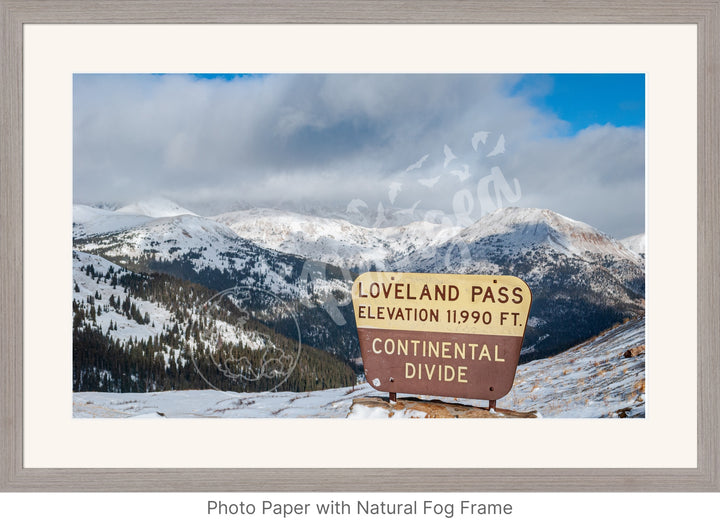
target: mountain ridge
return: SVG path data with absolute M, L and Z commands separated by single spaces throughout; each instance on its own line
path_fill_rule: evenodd
M 187 215 L 150 219 L 145 223 L 112 233 L 75 238 L 76 249 L 97 254 L 136 270 L 166 272 L 220 291 L 238 285 L 253 286 L 295 301 L 300 307 L 300 318 L 311 345 L 354 358 L 357 340 L 349 294 L 354 276 L 367 270 L 473 274 L 507 274 L 520 277 L 532 288 L 534 300 L 523 350 L 524 359 L 544 357 L 565 349 L 620 321 L 644 312 L 644 258 L 591 226 L 545 209 L 503 208 L 464 228 L 419 223 L 389 228 L 365 228 L 343 221 L 264 209 L 233 212 L 212 218 Z M 333 263 L 332 256 L 342 257 Z

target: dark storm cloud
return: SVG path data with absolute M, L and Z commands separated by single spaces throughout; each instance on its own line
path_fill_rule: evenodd
M 271 205 L 292 202 L 341 208 L 358 198 L 374 209 L 380 202 L 386 207 L 404 208 L 437 209 L 453 214 L 453 199 L 464 189 L 479 203 L 477 182 L 497 166 L 511 184 L 516 177 L 523 190 L 517 205 L 550 208 L 587 222 L 620 237 L 644 230 L 644 130 L 604 126 L 592 127 L 570 137 L 561 135 L 569 124 L 533 106 L 525 93 L 512 95 L 517 76 L 464 75 L 335 75 L 276 75 L 229 79 L 202 79 L 194 76 L 104 75 L 76 75 L 74 83 L 74 190 L 76 202 L 126 202 L 160 194 L 184 204 L 241 201 L 251 204 Z M 472 138 L 479 131 L 487 131 L 485 143 Z M 505 150 L 495 150 L 502 134 Z M 405 170 L 421 160 L 418 168 Z

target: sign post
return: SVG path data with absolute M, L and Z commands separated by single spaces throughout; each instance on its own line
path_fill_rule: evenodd
M 489 400 L 494 409 L 496 400 L 507 394 L 512 386 L 519 358 L 531 303 L 530 288 L 519 278 L 507 276 L 366 272 L 354 281 L 352 295 L 363 363 L 367 380 L 374 389 L 390 393 L 391 399 L 399 392 L 405 393 Z

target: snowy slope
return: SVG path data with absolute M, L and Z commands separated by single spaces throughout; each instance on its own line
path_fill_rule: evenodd
M 520 411 L 537 411 L 540 418 L 557 418 L 645 417 L 645 388 L 644 319 L 640 318 L 618 326 L 585 343 L 552 358 L 519 365 L 512 391 L 497 403 L 497 407 Z M 119 394 L 91 392 L 75 393 L 73 397 L 74 417 L 154 417 L 158 418 L 187 417 L 262 418 L 343 418 L 348 416 L 353 398 L 381 395 L 366 383 L 356 387 L 310 392 L 245 393 L 221 392 L 211 390 L 193 391 Z M 487 401 L 459 399 L 445 397 L 421 396 L 425 399 L 437 399 L 483 407 L 487 407 Z M 626 357 L 624 352 L 642 347 L 642 353 Z
M 128 294 L 121 284 L 122 277 L 131 273 L 120 266 L 101 257 L 77 251 L 73 251 L 73 300 L 85 308 L 92 304 L 96 311 L 95 320 L 83 322 L 99 329 L 104 334 L 123 343 L 131 341 L 154 339 L 160 336 L 164 331 L 178 325 L 184 328 L 188 321 L 195 322 L 201 318 L 196 308 L 188 308 L 188 317 L 180 321 L 174 314 L 161 304 Z M 213 322 L 212 327 L 202 345 L 212 352 L 219 338 L 226 343 L 240 344 L 251 349 L 258 349 L 264 346 L 263 340 L 255 333 L 218 319 Z M 127 298 L 137 309 L 141 315 L 148 314 L 149 322 L 141 323 L 129 317 L 110 304 L 111 297 L 120 302 Z M 179 363 L 180 348 L 171 349 L 167 347 L 164 352 L 167 360 L 172 354 Z M 111 277 L 114 273 L 119 283 L 114 286 Z M 187 343 L 197 347 L 193 338 Z M 90 274 L 90 265 L 94 274 Z
M 223 254 L 235 251 L 246 243 L 227 227 L 212 220 L 192 215 L 181 215 L 148 220 L 145 224 L 117 233 L 94 238 L 76 240 L 75 247 L 86 252 L 102 253 L 108 256 L 117 256 L 122 264 L 122 258 L 131 258 L 152 257 L 159 259 L 171 260 L 178 256 L 189 252 L 197 255 L 194 260 L 195 265 L 199 267 L 210 266 L 223 269 L 229 266 L 227 257 Z
M 316 278 L 313 282 L 313 293 L 309 296 L 306 285 L 298 277 L 304 261 L 298 257 L 263 248 L 239 236 L 228 227 L 211 219 L 188 215 L 153 219 L 142 225 L 117 233 L 75 240 L 75 248 L 84 252 L 103 255 L 123 265 L 151 260 L 171 264 L 189 264 L 196 276 L 205 271 L 215 271 L 223 274 L 221 285 L 206 285 L 216 290 L 239 285 L 258 287 L 290 300 L 305 300 L 310 296 L 319 301 L 330 292 L 337 290 L 348 294 L 351 286 L 348 280 L 332 278 Z M 200 278 L 184 276 L 192 281 L 201 282 Z M 173 273 L 171 265 L 166 269 L 157 269 Z
M 629 321 L 603 333 L 599 336 L 558 355 L 521 365 L 518 369 L 513 388 L 509 394 L 498 401 L 498 407 L 520 410 L 536 410 L 544 417 L 616 417 L 624 412 L 627 417 L 645 417 L 645 319 L 643 317 Z M 626 357 L 625 353 L 636 348 L 641 348 L 641 353 Z
M 112 337 L 124 342 L 132 338 L 145 339 L 155 337 L 161 333 L 164 325 L 171 328 L 175 321 L 169 311 L 159 305 L 148 301 L 132 298 L 141 314 L 148 313 L 154 326 L 141 324 L 108 307 L 108 302 L 112 296 L 122 299 L 126 297 L 123 287 L 119 285 L 112 286 L 110 280 L 103 277 L 110 271 L 114 271 L 121 277 L 129 272 L 103 258 L 82 252 L 74 251 L 73 256 L 73 301 L 84 304 L 88 302 L 88 298 L 92 299 L 96 308 L 107 308 L 96 316 L 95 324 L 104 333 L 109 333 Z M 94 278 L 89 275 L 86 270 L 91 264 L 96 274 L 103 276 Z M 109 331 L 111 322 L 118 325 L 116 330 Z
M 594 258 L 603 257 L 625 260 L 640 266 L 642 262 L 635 253 L 628 250 L 624 245 L 583 222 L 574 220 L 547 209 L 509 207 L 500 209 L 484 217 L 458 234 L 458 239 L 468 245 L 481 245 L 500 249 L 507 256 L 516 256 L 534 248 L 541 248 L 565 256 L 590 256 Z
M 257 208 L 226 213 L 213 217 L 213 219 L 230 227 L 235 233 L 264 247 L 336 265 L 355 267 L 372 263 L 377 264 L 390 261 L 398 254 L 404 254 L 427 245 L 444 242 L 456 235 L 462 228 L 419 221 L 405 225 L 381 228 L 374 228 L 357 225 L 342 219 L 321 217 L 278 210 Z
M 152 199 L 130 204 L 116 210 L 97 208 L 81 204 L 73 204 L 73 238 L 78 239 L 110 233 L 114 233 L 137 227 L 152 221 L 157 218 L 172 217 L 183 215 L 197 215 L 167 199 Z
M 625 238 L 620 241 L 623 245 L 631 251 L 644 259 L 645 255 L 646 239 L 645 233 L 639 234 Z
M 496 211 L 464 229 L 421 222 L 387 228 L 367 228 L 341 220 L 267 209 L 242 210 L 209 218 L 187 215 L 159 218 L 117 233 L 75 239 L 75 248 L 109 258 L 126 266 L 170 273 L 219 291 L 237 285 L 259 287 L 299 305 L 300 318 L 312 346 L 340 354 L 358 343 L 353 327 L 343 325 L 354 320 L 349 299 L 351 280 L 349 272 L 325 267 L 325 263 L 347 266 L 360 273 L 373 267 L 378 270 L 464 274 L 507 274 L 521 277 L 533 290 L 533 303 L 523 353 L 531 359 L 554 354 L 644 310 L 644 258 L 620 243 L 588 225 L 545 209 L 504 208 Z
M 358 385 L 354 391 L 351 387 L 302 393 L 284 392 L 246 393 L 224 392 L 213 390 L 180 391 L 147 393 L 116 393 L 82 392 L 73 394 L 73 413 L 75 418 L 133 418 L 137 417 L 174 418 L 204 417 L 246 418 L 338 418 L 347 416 L 353 398 L 377 394 L 375 390 L 367 384 Z
M 161 218 L 123 232 L 75 240 L 74 247 L 81 251 L 103 256 L 123 266 L 136 270 L 161 272 L 202 285 L 216 291 L 237 287 L 246 287 L 266 292 L 261 298 L 267 301 L 275 297 L 292 306 L 295 314 L 278 312 L 278 325 L 292 325 L 291 316 L 295 317 L 302 329 L 304 343 L 338 355 L 351 350 L 357 339 L 354 329 L 348 326 L 338 329 L 338 324 L 342 325 L 353 320 L 349 295 L 352 278 L 329 270 L 325 273 L 321 263 L 322 274 L 304 273 L 306 262 L 301 258 L 260 247 L 238 236 L 226 226 L 206 218 L 185 215 L 168 218 Z
M 97 208 L 89 206 L 77 204 L 73 206 L 73 238 L 75 239 L 93 236 L 100 234 L 117 232 L 129 229 L 144 224 L 152 219 L 148 216 L 130 213 L 120 213 L 115 211 Z
M 122 207 L 117 210 L 118 213 L 138 215 L 154 218 L 170 217 L 182 215 L 197 215 L 189 210 L 188 210 L 165 198 L 155 198 L 133 203 Z
M 488 215 L 458 234 L 454 240 L 411 253 L 403 264 L 407 271 L 476 274 L 505 274 L 520 277 L 528 284 L 533 294 L 529 323 L 523 347 L 523 355 L 537 358 L 554 354 L 594 335 L 615 323 L 644 312 L 644 260 L 620 243 L 586 224 L 568 218 L 548 210 L 512 208 L 505 208 Z

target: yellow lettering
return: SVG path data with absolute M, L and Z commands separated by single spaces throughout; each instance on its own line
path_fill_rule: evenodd
M 486 356 L 487 360 L 492 361 L 492 359 L 490 355 L 489 350 L 486 344 L 484 344 L 480 355 L 478 359 L 479 360 L 483 359 Z
M 451 343 L 447 342 L 443 342 L 442 345 L 442 358 L 448 359 L 452 357 L 449 352 L 450 346 Z
M 455 368 L 449 365 L 445 365 L 444 368 L 444 380 L 446 381 L 450 381 L 454 380 L 455 376 Z M 450 373 L 450 375 L 447 374 Z
M 432 365 L 432 369 L 430 369 L 429 365 L 425 364 L 425 366 L 427 377 L 430 381 L 432 379 L 436 365 Z
M 458 382 L 463 383 L 467 383 L 466 375 L 467 367 L 468 366 L 459 366 L 458 369 Z
M 407 355 L 408 353 L 407 349 L 408 347 L 408 340 L 402 341 L 398 340 L 397 344 L 398 348 L 398 355 L 402 354 Z
M 472 360 L 475 360 L 475 351 L 478 345 L 479 344 L 470 344 L 471 350 L 471 356 Z
M 405 378 L 407 379 L 411 379 L 415 377 L 416 370 L 414 365 L 411 363 L 405 363 Z M 410 369 L 412 369 L 412 372 L 410 372 Z
M 410 341 L 413 345 L 413 355 L 417 356 L 417 345 L 421 342 L 418 340 L 412 340 Z
M 376 348 L 376 343 L 382 342 L 380 338 L 375 338 L 374 340 L 373 338 L 372 346 L 373 352 L 377 354 L 382 353 L 382 351 Z

